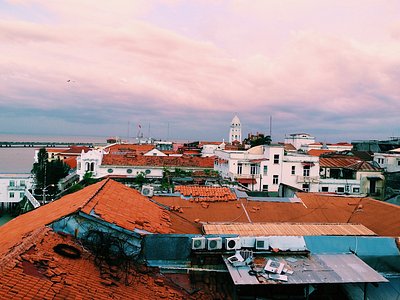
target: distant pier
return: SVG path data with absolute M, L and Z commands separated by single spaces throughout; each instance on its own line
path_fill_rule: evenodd
M 73 143 L 75 142 L 10 142 L 0 141 L 0 148 L 53 148 L 68 148 L 72 146 L 82 146 L 93 147 L 101 144 L 89 143 L 79 142 Z

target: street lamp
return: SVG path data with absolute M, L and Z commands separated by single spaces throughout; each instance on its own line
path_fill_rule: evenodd
M 43 195 L 42 198 L 42 204 L 43 206 L 46 202 L 46 196 L 47 188 L 56 186 L 53 184 L 49 184 L 51 185 L 48 185 L 44 188 L 42 190 Z

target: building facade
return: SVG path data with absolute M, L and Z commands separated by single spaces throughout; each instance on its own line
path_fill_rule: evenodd
M 220 173 L 223 178 L 228 178 L 236 181 L 255 191 L 261 191 L 278 192 L 281 183 L 301 190 L 314 192 L 318 191 L 319 171 L 319 158 L 297 153 L 285 153 L 284 149 L 284 145 L 262 145 L 251 148 L 245 151 L 240 151 L 218 150 L 215 153 L 217 157 L 214 163 L 214 169 Z
M 4 211 L 12 209 L 24 198 L 26 190 L 31 188 L 33 181 L 32 174 L 28 173 L 24 173 L 22 174 L 0 174 L 0 211 Z
M 235 115 L 231 122 L 229 136 L 229 143 L 231 143 L 231 144 L 235 141 L 241 142 L 242 140 L 242 135 L 241 124 L 240 120 L 237 115 Z

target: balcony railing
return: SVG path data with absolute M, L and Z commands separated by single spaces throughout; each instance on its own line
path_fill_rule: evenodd
M 231 172 L 229 172 L 228 175 L 230 178 L 243 179 L 252 179 L 252 178 L 256 179 L 260 178 L 260 174 L 239 174 Z
M 320 178 L 319 176 L 297 176 L 297 183 L 318 183 Z
M 26 187 L 27 186 L 23 186 L 19 185 L 20 186 L 9 186 L 7 187 L 8 191 L 25 191 Z

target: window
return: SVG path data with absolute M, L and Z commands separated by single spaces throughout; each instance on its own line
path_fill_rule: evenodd
M 127 172 L 129 174 L 133 173 L 132 172 L 132 169 L 127 169 L 126 173 Z
M 274 154 L 274 164 L 279 164 L 279 154 Z
M 378 165 L 379 164 L 383 164 L 384 162 L 384 158 L 377 158 Z
M 157 153 L 153 153 L 153 156 L 157 156 Z
M 77 169 L 80 170 L 81 168 L 81 162 L 78 162 L 77 165 Z
M 237 172 L 238 174 L 242 174 L 242 165 L 240 162 L 237 167 Z
M 268 174 L 268 166 L 264 166 L 263 169 L 263 174 L 266 175 Z
M 291 174 L 294 175 L 295 175 L 295 166 L 291 166 Z
M 273 175 L 273 183 L 274 185 L 278 184 L 279 180 L 279 179 L 278 175 Z
M 344 193 L 345 190 L 344 187 L 338 187 L 337 190 L 338 193 Z
M 259 173 L 258 170 L 258 165 L 256 164 L 251 164 L 250 169 L 250 174 L 255 175 L 253 174 L 257 174 Z
M 321 192 L 328 192 L 329 190 L 330 189 L 326 186 L 322 186 L 324 187 L 321 187 Z
M 90 165 L 90 171 L 93 172 L 94 170 L 94 164 L 95 166 L 94 162 L 91 162 Z
M 9 194 L 9 198 L 14 198 L 14 192 L 10 192 Z
M 303 169 L 303 176 L 307 177 L 310 176 L 310 166 L 304 166 Z
M 398 166 L 400 166 L 400 160 L 398 160 L 397 163 Z
M 10 180 L 9 185 L 10 187 L 14 187 L 15 185 L 15 181 L 14 180 Z
M 25 182 L 25 180 L 20 180 L 20 186 L 23 187 L 26 185 Z
M 113 169 L 110 168 L 106 171 L 109 173 L 113 173 Z
M 24 198 L 25 194 L 24 192 L 20 192 L 20 197 L 21 199 Z
M 309 184 L 303 184 L 302 186 L 302 190 L 306 192 L 309 192 Z
M 360 191 L 361 190 L 357 187 L 354 187 L 353 189 L 353 193 L 359 193 Z
M 263 188 L 262 186 L 263 191 L 268 191 L 268 185 L 263 185 Z

